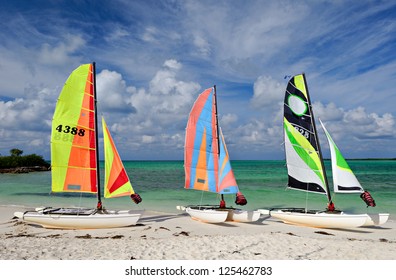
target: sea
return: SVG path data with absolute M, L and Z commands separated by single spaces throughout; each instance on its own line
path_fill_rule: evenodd
M 181 206 L 201 204 L 219 204 L 219 196 L 213 193 L 184 189 L 184 170 L 183 161 L 124 161 L 124 165 L 132 183 L 134 189 L 143 199 L 142 203 L 135 205 L 129 197 L 102 199 L 103 205 L 109 209 L 137 209 L 157 212 L 180 213 L 176 206 Z M 285 207 L 303 207 L 303 208 L 324 210 L 328 201 L 325 195 L 309 193 L 287 189 L 287 172 L 284 160 L 238 160 L 231 163 L 240 189 L 247 199 L 248 204 L 239 208 L 249 210 Z M 396 160 L 349 160 L 349 165 L 364 188 L 372 194 L 377 206 L 368 208 L 358 194 L 332 194 L 336 208 L 352 213 L 390 213 L 390 219 L 396 220 Z M 96 195 L 78 194 L 51 193 L 51 172 L 35 172 L 20 174 L 0 174 L 0 206 L 10 205 L 20 207 L 40 207 L 44 206 L 61 207 L 96 207 Z M 236 195 L 224 195 L 228 206 L 237 207 L 234 202 Z M 330 185 L 332 184 L 330 161 L 324 160 Z M 103 162 L 101 162 L 101 182 L 103 182 Z

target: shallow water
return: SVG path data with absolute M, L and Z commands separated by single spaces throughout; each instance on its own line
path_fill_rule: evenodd
M 201 204 L 218 204 L 219 199 L 216 194 L 184 189 L 184 169 L 182 161 L 125 161 L 124 164 L 135 191 L 141 195 L 143 202 L 137 206 L 128 198 L 105 199 L 103 202 L 106 207 L 114 209 L 135 208 L 176 213 L 176 205 Z M 327 200 L 325 196 L 286 189 L 287 175 L 284 161 L 233 161 L 232 165 L 240 189 L 247 198 L 248 204 L 242 208 L 250 210 L 261 208 L 286 207 L 307 207 L 311 209 L 325 209 Z M 337 194 L 332 196 L 336 207 L 345 211 L 357 213 L 366 212 L 372 213 L 387 212 L 396 216 L 396 160 L 353 160 L 348 162 L 363 187 L 371 192 L 377 204 L 376 208 L 367 208 L 364 202 L 360 198 L 358 194 Z M 93 207 L 97 204 L 95 196 L 74 194 L 51 194 L 51 172 L 34 172 L 26 174 L 0 174 L 0 205 L 16 205 L 33 207 L 42 206 L 76 206 Z M 227 206 L 234 206 L 234 195 L 226 195 Z M 332 184 L 331 171 L 328 171 L 329 183 Z M 330 170 L 330 162 L 326 160 L 325 165 Z

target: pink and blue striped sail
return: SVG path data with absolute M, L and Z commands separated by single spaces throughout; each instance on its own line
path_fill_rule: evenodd
M 194 104 L 189 116 L 186 131 L 184 160 L 185 176 L 185 188 L 205 191 L 223 194 L 234 194 L 239 192 L 238 186 L 231 166 L 229 157 L 222 133 L 218 129 L 216 113 L 216 107 L 215 88 L 213 87 L 202 92 L 199 96 Z

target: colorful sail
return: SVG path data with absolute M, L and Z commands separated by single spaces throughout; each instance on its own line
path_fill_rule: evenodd
M 294 189 L 325 194 L 329 195 L 326 176 L 322 159 L 321 158 L 319 143 L 317 137 L 313 114 L 304 74 L 293 76 L 289 81 L 285 92 L 284 107 L 284 129 L 285 147 L 288 176 L 288 187 Z
M 189 116 L 186 132 L 184 162 L 185 174 L 185 188 L 212 192 L 222 194 L 234 194 L 238 192 L 238 187 L 230 162 L 224 139 L 217 122 L 217 108 L 216 103 L 215 88 L 213 87 L 203 91 L 199 96 L 194 104 Z
M 134 193 L 131 183 L 116 148 L 110 133 L 103 117 L 102 118 L 102 122 L 104 138 L 105 164 L 105 176 L 104 197 L 109 198 L 123 196 L 129 196 Z
M 93 64 L 86 64 L 80 66 L 71 73 L 64 86 L 59 97 L 54 114 L 52 123 L 51 146 L 52 192 L 76 192 L 97 193 L 97 175 L 96 171 L 97 167 L 95 131 L 95 110 L 94 89 Z
M 343 193 L 361 193 L 364 191 L 361 185 L 354 174 L 343 156 L 338 148 L 327 130 L 322 122 L 320 122 L 327 137 L 330 148 L 331 156 L 332 168 L 333 180 L 334 192 Z

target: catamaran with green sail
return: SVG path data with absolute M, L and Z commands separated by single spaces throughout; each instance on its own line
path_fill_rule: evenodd
M 16 212 L 15 215 L 26 222 L 40 225 L 47 228 L 78 229 L 111 228 L 135 225 L 141 216 L 144 210 L 108 210 L 103 207 L 100 182 L 99 154 L 98 145 L 98 126 L 97 111 L 95 63 L 81 65 L 70 74 L 60 94 L 55 110 L 52 123 L 51 146 L 51 159 L 52 193 L 76 193 L 97 194 L 97 206 L 92 208 L 74 207 L 40 207 L 34 211 Z M 105 164 L 105 173 L 104 198 L 111 198 L 129 195 L 135 203 L 141 202 L 141 198 L 134 190 L 126 172 L 104 119 L 102 118 Z
M 304 73 L 293 77 L 289 81 L 285 92 L 284 105 L 284 140 L 288 177 L 288 188 L 301 191 L 327 195 L 327 208 L 323 210 L 310 210 L 306 208 L 293 208 L 273 209 L 269 211 L 270 215 L 281 220 L 286 223 L 315 227 L 330 228 L 351 228 L 363 226 L 384 224 L 388 218 L 389 214 L 354 214 L 336 210 L 330 190 L 327 178 L 310 98 Z M 322 125 L 329 142 L 331 151 L 334 191 L 348 193 L 358 192 L 369 207 L 376 205 L 369 193 L 363 189 L 324 126 Z

